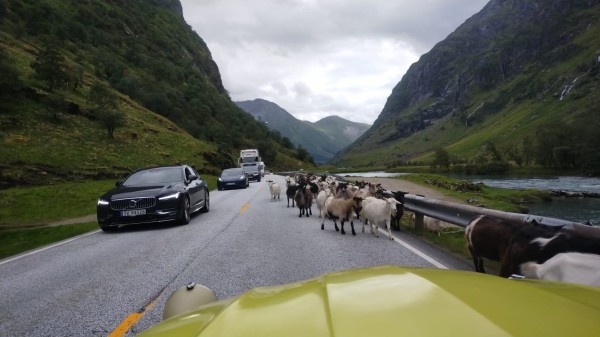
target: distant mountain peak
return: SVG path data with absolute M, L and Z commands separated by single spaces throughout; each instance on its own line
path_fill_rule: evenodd
M 335 154 L 354 141 L 368 129 L 370 125 L 362 123 L 357 123 L 350 121 L 338 116 L 328 116 L 314 123 L 307 121 L 301 121 L 275 103 L 263 99 L 257 98 L 257 99 L 246 101 L 235 102 L 239 107 L 255 117 L 255 118 L 267 123 L 268 127 L 278 131 L 282 135 L 288 138 L 296 145 L 305 148 L 313 157 L 316 163 L 323 163 L 332 158 Z

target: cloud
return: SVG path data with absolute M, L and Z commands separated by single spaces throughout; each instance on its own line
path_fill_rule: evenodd
M 260 98 L 272 101 L 300 119 L 314 121 L 334 114 L 353 121 L 371 123 L 377 118 L 393 88 L 400 80 L 410 65 L 485 5 L 486 0 L 423 0 L 415 1 L 359 0 L 181 0 L 185 19 L 207 44 L 220 70 L 224 85 L 236 101 Z

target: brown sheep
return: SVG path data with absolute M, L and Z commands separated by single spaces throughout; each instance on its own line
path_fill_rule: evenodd
M 326 216 L 334 221 L 336 231 L 338 231 L 338 227 L 336 221 L 338 218 L 341 222 L 341 234 L 345 234 L 344 225 L 344 221 L 350 221 L 353 236 L 356 235 L 355 228 L 354 230 L 353 220 L 355 212 L 360 212 L 361 208 L 362 200 L 361 198 L 355 197 L 349 199 L 337 198 L 333 198 L 331 197 L 327 199 L 325 206 L 326 208 Z M 325 217 L 323 217 L 321 229 L 324 230 L 324 225 Z
M 477 272 L 485 273 L 483 262 L 483 258 L 486 258 L 497 261 L 501 261 L 507 251 L 512 237 L 522 226 L 521 225 L 488 216 L 482 215 L 473 220 L 465 229 L 465 238 L 467 247 L 473 258 L 474 267 Z

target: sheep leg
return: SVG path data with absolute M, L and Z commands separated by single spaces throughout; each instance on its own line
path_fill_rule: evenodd
M 353 222 L 354 221 L 350 220 L 350 223 L 352 231 L 352 235 L 354 235 L 355 237 L 356 233 L 354 227 Z
M 476 272 L 485 273 L 485 271 L 483 265 L 483 259 L 478 256 L 474 251 L 473 247 L 470 245 L 468 245 L 468 249 L 473 258 L 474 267 Z
M 345 235 L 346 234 L 344 228 L 344 220 L 341 220 L 341 234 Z
M 484 264 L 484 260 L 481 258 L 479 258 L 478 261 L 478 266 L 479 270 L 481 273 L 485 273 Z
M 391 233 L 391 221 L 389 220 L 386 221 L 386 226 L 388 231 L 388 235 L 390 240 L 394 240 L 394 239 Z
M 339 231 L 336 220 L 334 218 L 334 224 L 336 232 Z M 343 227 L 342 226 L 342 230 L 343 232 Z M 345 233 L 341 233 L 343 234 Z

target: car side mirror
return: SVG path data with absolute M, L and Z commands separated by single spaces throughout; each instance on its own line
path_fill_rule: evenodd
M 191 181 L 197 180 L 199 177 L 197 175 L 191 174 L 189 175 L 188 176 L 188 180 Z
M 120 180 L 116 182 L 115 185 L 116 187 L 120 187 L 122 183 L 122 180 Z

